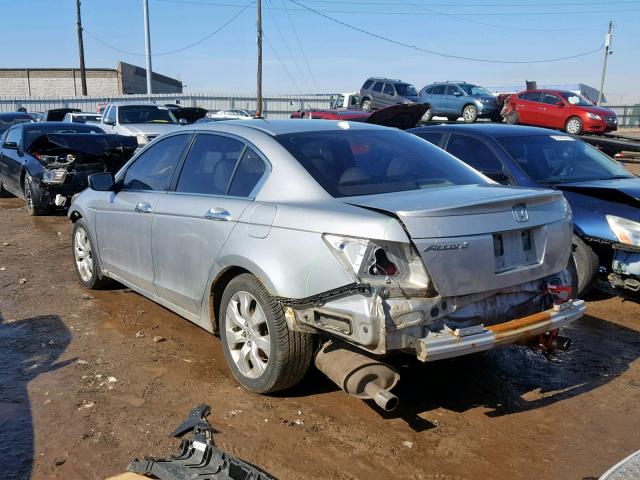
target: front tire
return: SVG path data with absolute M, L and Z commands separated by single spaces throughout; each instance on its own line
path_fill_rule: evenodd
M 599 264 L 599 258 L 594 252 L 581 238 L 574 234 L 572 238 L 573 250 L 571 260 L 574 264 L 577 275 L 577 296 L 580 297 L 587 293 L 592 286 Z
M 48 205 L 43 205 L 42 202 L 39 187 L 34 183 L 30 174 L 26 173 L 24 180 L 23 191 L 27 209 L 30 216 L 36 216 L 45 215 L 49 209 Z
M 108 279 L 103 277 L 100 272 L 100 268 L 93 242 L 89 234 L 88 226 L 80 219 L 74 223 L 72 237 L 72 244 L 75 268 L 80 282 L 85 288 L 92 289 L 99 289 L 108 284 Z
M 573 135 L 577 135 L 581 133 L 583 129 L 583 123 L 580 118 L 573 116 L 575 117 L 570 117 L 567 121 L 565 125 L 565 130 L 567 134 Z
M 283 308 L 258 280 L 252 274 L 243 274 L 236 277 L 227 285 L 222 296 L 220 307 L 220 337 L 225 358 L 233 375 L 240 384 L 248 390 L 256 393 L 267 394 L 288 388 L 298 383 L 305 375 L 311 363 L 313 350 L 313 336 L 307 333 L 291 331 L 287 325 Z
M 475 105 L 468 105 L 466 106 L 465 106 L 462 112 L 462 116 L 465 123 L 472 123 L 476 121 L 478 117 L 478 113 L 477 108 Z

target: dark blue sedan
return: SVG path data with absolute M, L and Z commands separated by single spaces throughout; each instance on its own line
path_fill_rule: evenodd
M 578 274 L 578 293 L 586 292 L 598 271 L 605 272 L 613 286 L 636 291 L 640 290 L 640 180 L 621 165 L 595 148 L 580 140 L 560 132 L 541 128 L 496 124 L 476 125 L 438 125 L 415 128 L 408 131 L 442 148 L 499 183 L 528 187 L 554 188 L 562 191 L 572 208 L 574 220 L 574 260 Z

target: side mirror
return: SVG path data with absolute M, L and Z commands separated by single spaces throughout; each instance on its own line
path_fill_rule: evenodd
M 104 124 L 109 125 L 115 125 L 115 122 L 110 118 L 103 118 L 102 121 Z
M 557 108 L 558 107 L 563 107 L 565 106 L 564 103 L 565 102 L 559 101 L 556 103 Z
M 112 173 L 106 172 L 102 172 L 93 174 L 88 177 L 89 187 L 91 190 L 100 191 L 109 191 L 113 189 L 114 183 L 114 178 Z
M 19 149 L 17 142 L 4 142 L 2 146 L 3 148 L 17 150 Z
M 182 125 L 187 125 L 188 123 L 188 121 L 184 118 L 180 118 L 179 120 L 179 124 Z

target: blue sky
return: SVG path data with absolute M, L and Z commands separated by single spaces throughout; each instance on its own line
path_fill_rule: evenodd
M 609 59 L 605 91 L 611 102 L 640 102 L 640 0 L 295 0 L 352 26 L 410 45 L 454 55 L 488 59 L 525 61 L 569 56 L 598 48 L 603 42 L 608 20 L 614 20 L 613 54 Z M 512 85 L 535 79 L 540 84 L 585 83 L 598 88 L 603 52 L 555 63 L 517 64 L 480 63 L 431 55 L 378 39 L 323 18 L 288 0 L 263 0 L 265 42 L 264 89 L 266 94 L 346 91 L 358 89 L 367 76 L 378 75 L 403 79 L 419 88 L 433 81 L 452 79 L 490 85 Z M 250 0 L 149 0 L 154 71 L 180 78 L 191 92 L 251 93 L 255 91 L 256 44 L 254 3 L 218 34 L 178 54 L 154 56 L 198 42 L 237 14 Z M 13 47 L 3 49 L 1 67 L 72 67 L 78 64 L 75 24 L 75 0 L 0 0 L 3 14 L 3 40 Z M 142 0 L 82 0 L 86 66 L 114 68 L 118 59 L 144 67 L 144 57 L 118 52 L 93 38 L 130 53 L 144 53 Z

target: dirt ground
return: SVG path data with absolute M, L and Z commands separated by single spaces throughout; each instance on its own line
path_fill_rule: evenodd
M 597 294 L 588 299 L 588 315 L 563 333 L 573 339 L 573 348 L 550 361 L 539 353 L 520 347 L 510 347 L 471 357 L 425 365 L 403 358 L 394 360 L 403 377 L 395 391 L 401 402 L 398 411 L 385 415 L 370 404 L 347 396 L 316 371 L 311 371 L 303 383 L 289 392 L 269 397 L 254 395 L 240 388 L 227 370 L 218 339 L 152 302 L 122 287 L 98 292 L 84 290 L 76 280 L 71 253 L 71 224 L 64 216 L 28 218 L 22 201 L 0 199 L 0 479 L 100 479 L 123 472 L 131 459 L 147 455 L 166 456 L 177 451 L 178 441 L 167 436 L 195 404 L 210 403 L 218 446 L 283 479 L 572 479 L 597 478 L 610 466 L 640 447 L 640 306 L 636 300 Z M 154 343 L 154 336 L 163 336 L 165 341 Z

